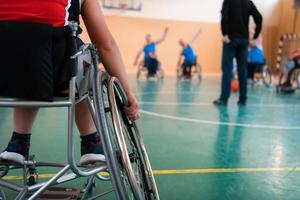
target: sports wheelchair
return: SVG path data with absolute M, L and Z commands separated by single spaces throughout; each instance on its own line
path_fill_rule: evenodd
M 144 60 L 141 61 L 138 66 L 138 69 L 136 77 L 138 81 L 140 78 L 141 74 L 143 74 L 145 75 L 147 80 L 151 78 L 155 78 L 158 80 L 162 80 L 164 77 L 164 71 L 162 67 L 161 62 L 156 59 L 150 59 L 150 63 L 146 64 Z M 148 67 L 146 66 L 149 65 Z
M 90 44 L 86 44 L 77 51 L 74 49 L 71 58 L 73 69 L 78 72 L 70 80 L 68 97 L 62 97 L 56 98 L 53 102 L 25 101 L 17 99 L 0 98 L 0 107 L 68 107 L 68 113 L 67 158 L 67 163 L 39 162 L 32 156 L 22 164 L 18 164 L 2 160 L 0 164 L 0 200 L 6 200 L 3 188 L 14 191 L 18 193 L 15 199 L 21 200 L 26 199 L 31 200 L 40 198 L 49 199 L 45 195 L 54 190 L 57 185 L 81 178 L 86 178 L 86 184 L 81 191 L 81 195 L 76 195 L 68 199 L 96 199 L 114 191 L 118 200 L 158 200 L 159 196 L 149 160 L 143 141 L 142 136 L 135 122 L 130 121 L 124 112 L 123 108 L 127 103 L 127 98 L 118 80 L 107 73 L 99 70 L 97 52 L 94 46 Z M 74 113 L 76 104 L 83 101 L 87 101 L 88 105 L 98 132 L 102 141 L 106 162 L 97 163 L 86 165 L 78 165 L 75 159 L 74 125 L 75 119 Z M 113 188 L 100 194 L 95 195 L 91 197 L 95 184 L 96 180 L 107 181 L 111 180 Z M 58 169 L 56 174 L 48 180 L 42 182 L 38 182 L 38 169 L 48 167 Z M 92 62 L 90 66 L 87 70 L 80 69 L 77 64 L 78 59 L 83 55 L 87 55 L 91 57 Z M 15 171 L 22 174 L 22 179 L 21 183 L 10 182 L 5 178 L 9 173 Z M 71 22 L 70 27 L 72 31 L 72 40 L 75 45 L 76 35 L 78 25 Z M 63 193 L 70 192 L 70 189 L 66 189 Z M 60 199 L 57 196 L 51 199 Z M 85 71 L 84 76 L 79 75 Z
M 293 68 L 288 74 L 288 78 L 286 78 L 290 80 L 285 80 L 283 71 L 282 73 L 281 71 L 279 77 L 278 85 L 276 85 L 276 92 L 278 93 L 282 92 L 283 93 L 290 94 L 288 93 L 293 93 L 300 89 L 300 69 L 298 68 Z
M 201 65 L 197 62 L 197 58 L 196 60 L 196 64 L 191 64 L 187 66 L 186 67 L 183 63 L 179 69 L 177 69 L 177 77 L 180 81 L 182 79 L 187 80 L 198 79 L 200 82 L 202 79 L 202 72 Z
M 262 68 L 262 70 L 258 72 L 256 71 L 255 70 L 254 77 L 254 78 L 252 82 L 251 81 L 251 85 L 252 87 L 260 83 L 261 83 L 267 87 L 270 87 L 271 86 L 273 81 L 272 72 L 268 66 L 266 65 L 265 64 Z

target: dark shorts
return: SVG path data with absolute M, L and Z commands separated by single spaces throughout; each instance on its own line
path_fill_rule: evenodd
M 191 62 L 193 61 L 189 61 L 185 59 L 182 65 L 182 67 L 186 68 L 187 67 L 191 68 L 192 67 L 196 65 L 196 61 Z
M 149 59 L 145 59 L 144 62 L 144 66 L 147 68 L 148 72 L 148 76 L 151 76 L 156 75 L 157 69 L 158 69 L 159 61 L 155 58 L 147 58 Z
M 187 77 L 185 78 L 189 78 L 193 75 L 191 74 L 192 72 L 192 67 L 195 66 L 196 66 L 196 61 L 192 62 L 185 59 L 182 65 L 182 72 L 183 76 Z
M 70 59 L 65 59 L 72 55 L 68 47 L 68 40 L 66 39 L 69 35 L 70 31 L 67 27 L 55 28 L 49 25 L 22 22 L 6 21 L 0 21 L 0 42 L 1 46 L 0 51 L 0 96 L 3 96 L 31 100 L 52 101 L 55 94 L 62 90 L 67 86 L 71 75 L 69 69 L 63 67 L 71 63 Z

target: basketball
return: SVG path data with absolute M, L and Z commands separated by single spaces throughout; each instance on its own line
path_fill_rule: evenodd
M 239 81 L 237 79 L 233 79 L 235 80 L 232 80 L 231 85 L 231 90 L 234 92 L 238 92 L 239 90 Z

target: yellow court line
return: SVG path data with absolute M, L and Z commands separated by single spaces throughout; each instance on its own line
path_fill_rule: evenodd
M 300 172 L 300 167 L 297 167 L 293 168 L 223 168 L 203 169 L 183 169 L 163 170 L 153 170 L 153 174 L 158 175 L 166 175 L 187 174 L 202 174 L 223 173 L 258 173 L 287 172 Z M 21 176 L 6 176 L 2 179 L 7 180 L 21 180 L 24 178 Z M 52 178 L 55 174 L 39 174 L 39 178 L 42 179 Z M 104 173 L 100 175 L 107 176 L 108 174 L 104 172 Z
M 292 172 L 290 171 L 296 172 L 300 172 L 300 168 L 216 168 L 214 169 L 192 169 L 166 170 L 153 170 L 153 173 L 157 175 L 163 175 L 182 174 L 200 174 L 219 173 L 236 173 L 263 172 L 267 173 L 270 172 Z

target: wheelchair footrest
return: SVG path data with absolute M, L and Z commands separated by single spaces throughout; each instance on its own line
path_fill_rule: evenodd
M 55 200 L 53 199 L 62 200 L 74 200 L 79 198 L 80 194 L 81 194 L 79 189 L 73 188 L 54 187 L 53 187 L 49 188 L 44 192 L 40 195 L 39 194 L 38 200 Z

